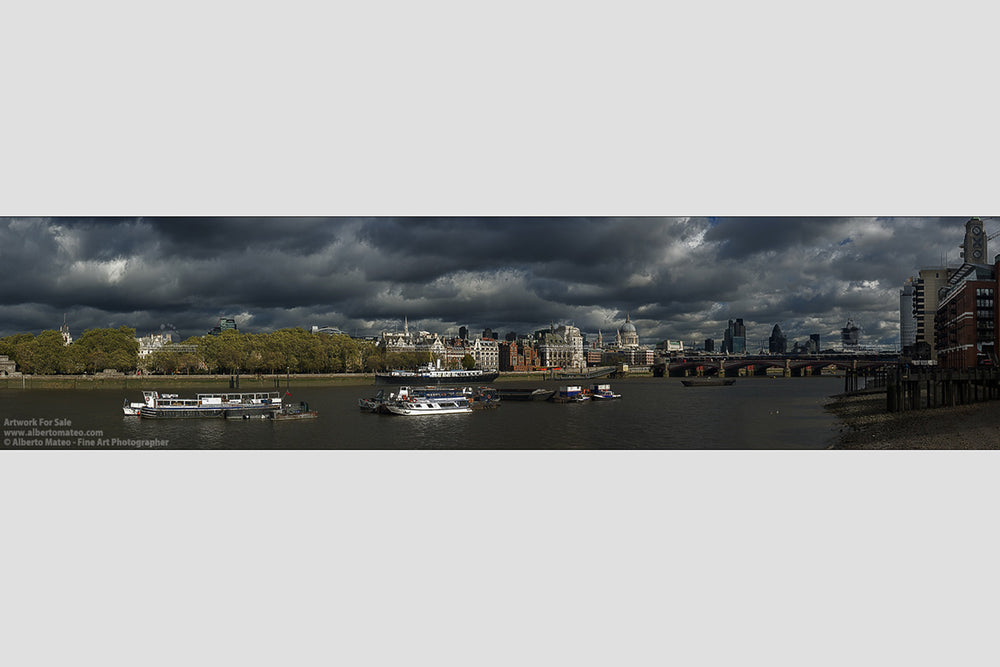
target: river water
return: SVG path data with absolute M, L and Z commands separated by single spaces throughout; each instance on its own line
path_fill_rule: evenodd
M 830 396 L 843 390 L 842 380 L 835 378 L 739 378 L 734 386 L 685 388 L 677 378 L 641 378 L 611 381 L 612 389 L 623 396 L 620 400 L 574 404 L 539 402 L 503 402 L 499 408 L 470 414 L 406 417 L 364 413 L 357 408 L 358 397 L 375 395 L 375 386 L 291 387 L 293 401 L 307 401 L 320 417 L 314 420 L 275 422 L 268 420 L 142 420 L 121 415 L 122 399 L 141 400 L 141 391 L 114 389 L 72 390 L 0 390 L 0 411 L 4 448 L 37 448 L 304 449 L 809 449 L 829 447 L 836 435 L 837 419 L 822 409 Z M 560 383 L 537 380 L 517 385 L 555 388 Z M 168 389 L 185 397 L 207 389 Z

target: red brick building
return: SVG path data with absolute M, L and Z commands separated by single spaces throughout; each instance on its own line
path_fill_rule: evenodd
M 996 332 L 1000 329 L 1000 312 L 996 305 L 997 296 L 1000 292 L 1000 258 L 994 266 L 966 264 L 949 279 L 949 291 L 940 299 L 935 318 L 935 345 L 939 367 L 961 369 L 997 364 Z
M 538 366 L 537 350 L 531 345 L 521 342 L 509 342 L 505 341 L 499 343 L 499 371 L 504 372 L 518 372 L 529 371 Z

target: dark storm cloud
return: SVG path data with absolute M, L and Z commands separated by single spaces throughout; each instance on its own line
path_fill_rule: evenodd
M 373 334 L 399 326 L 405 315 L 413 327 L 449 333 L 466 324 L 471 330 L 528 331 L 562 321 L 611 336 L 628 312 L 646 344 L 666 338 L 693 340 L 720 338 L 729 318 L 743 317 L 752 340 L 767 336 L 776 322 L 793 339 L 813 334 L 834 335 L 850 315 L 864 327 L 869 340 L 893 344 L 898 334 L 898 289 L 920 267 L 956 260 L 966 218 L 482 218 L 175 218 L 5 219 L 0 222 L 0 335 L 59 327 L 63 312 L 75 333 L 93 327 L 128 325 L 143 333 L 171 325 L 185 336 L 204 333 L 221 316 L 236 317 L 245 331 L 265 331 L 288 326 L 333 325 L 352 332 Z M 1000 223 L 988 221 L 990 232 Z
M 574 280 L 585 282 L 606 279 L 626 265 L 641 266 L 654 259 L 658 248 L 684 231 L 682 222 L 647 218 L 632 219 L 554 218 L 477 218 L 456 220 L 405 218 L 370 220 L 363 227 L 358 238 L 393 261 L 365 268 L 369 278 L 380 280 L 423 282 L 443 273 L 458 271 L 478 271 L 486 267 L 524 267 L 537 276 L 566 280 L 568 272 L 576 274 Z M 578 272 L 581 265 L 589 268 L 585 275 Z

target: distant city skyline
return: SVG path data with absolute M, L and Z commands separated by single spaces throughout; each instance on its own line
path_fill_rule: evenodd
M 205 334 L 223 317 L 235 317 L 241 332 L 265 332 L 287 327 L 333 326 L 350 334 L 371 335 L 402 328 L 404 317 L 411 329 L 457 336 L 462 325 L 475 337 L 489 327 L 501 338 L 510 330 L 523 335 L 552 324 L 570 323 L 589 334 L 613 335 L 629 315 L 645 346 L 667 339 L 701 343 L 708 338 L 721 341 L 730 319 L 743 319 L 748 343 L 765 339 L 778 323 L 790 346 L 818 333 L 824 345 L 835 343 L 848 317 L 860 325 L 865 344 L 895 346 L 899 340 L 899 289 L 921 267 L 958 263 L 967 215 L 943 218 L 803 217 L 455 218 L 0 218 L 0 245 L 4 277 L 0 291 L 0 336 L 60 328 L 64 317 L 74 337 L 88 328 L 130 326 L 140 335 L 175 330 L 180 338 Z M 984 216 L 988 234 L 1000 230 L 1000 219 Z

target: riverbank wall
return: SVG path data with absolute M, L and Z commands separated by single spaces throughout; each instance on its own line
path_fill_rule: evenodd
M 157 390 L 165 388 L 192 388 L 210 391 L 240 390 L 245 391 L 265 391 L 289 387 L 356 386 L 374 385 L 374 374 L 368 373 L 245 375 L 235 376 L 226 374 L 158 375 L 110 374 L 88 375 L 29 375 L 0 378 L 0 389 L 121 389 L 130 391 Z M 549 372 L 502 373 L 495 383 L 544 381 L 553 379 Z M 629 375 L 635 377 L 650 376 L 650 372 Z M 562 379 L 557 375 L 554 380 Z

